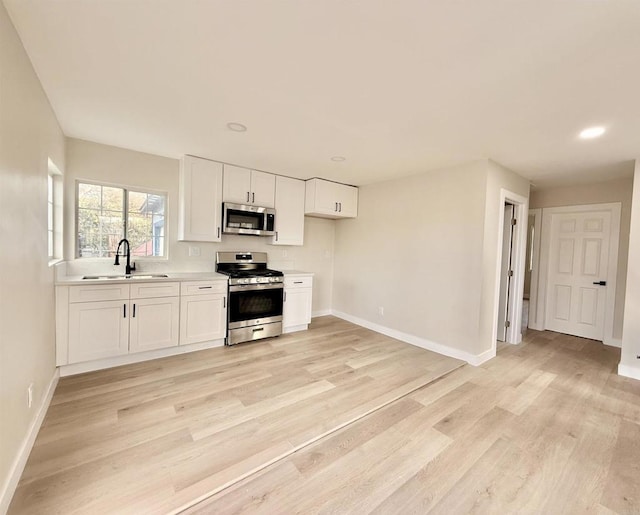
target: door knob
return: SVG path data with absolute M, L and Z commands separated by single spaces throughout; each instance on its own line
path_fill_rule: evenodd
M 598 282 L 593 282 L 594 285 L 597 285 L 606 286 L 606 281 L 596 281 Z

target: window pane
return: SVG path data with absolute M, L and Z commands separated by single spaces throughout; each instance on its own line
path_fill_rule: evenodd
M 164 256 L 164 222 L 165 196 L 140 192 L 130 191 L 128 197 L 128 219 L 127 224 L 128 238 L 130 242 L 132 255 L 141 256 Z
M 102 194 L 102 206 L 103 210 L 107 210 L 116 211 L 122 212 L 124 204 L 124 189 L 104 186 Z
M 85 184 L 81 183 L 78 186 L 78 208 L 87 208 L 100 209 L 101 205 L 102 187 L 98 185 Z

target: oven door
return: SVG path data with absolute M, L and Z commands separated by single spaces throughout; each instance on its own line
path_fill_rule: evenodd
M 283 299 L 283 283 L 272 284 L 234 285 L 229 287 L 228 328 L 233 329 L 282 321 Z

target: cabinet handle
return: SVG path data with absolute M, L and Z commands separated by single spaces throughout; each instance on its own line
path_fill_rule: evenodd
M 283 302 L 286 302 L 286 291 L 284 291 L 283 294 Z
M 220 238 L 220 227 L 218 227 L 217 230 L 217 238 Z
M 197 288 L 201 290 L 204 289 L 210 289 L 213 287 L 211 286 L 202 286 L 200 287 Z
M 275 236 L 276 241 L 278 241 L 278 231 L 276 231 Z
M 337 212 L 338 210 L 338 202 L 335 202 L 335 207 L 334 211 Z
M 339 212 L 343 211 L 342 210 L 342 207 L 341 202 L 338 203 L 339 207 Z
M 302 281 L 294 281 L 294 284 L 301 284 L 304 282 Z
M 247 191 L 247 203 L 249 203 L 250 197 L 250 193 L 251 192 Z
M 223 297 L 223 308 L 226 308 L 226 297 Z
M 255 203 L 255 192 L 253 192 L 252 195 L 252 203 Z
M 123 318 L 126 318 L 126 302 L 123 306 Z
M 136 315 L 136 305 L 134 302 L 133 307 L 133 311 L 132 315 L 134 319 Z

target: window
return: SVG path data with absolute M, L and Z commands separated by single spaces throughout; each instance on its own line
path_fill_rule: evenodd
M 49 158 L 48 164 L 47 211 L 48 255 L 49 261 L 54 261 L 62 258 L 62 200 L 63 196 L 62 185 L 62 174 L 53 162 Z
M 140 191 L 115 186 L 77 182 L 77 257 L 114 257 L 118 243 L 123 238 L 127 238 L 130 243 L 131 255 L 139 257 L 151 256 L 156 257 L 165 257 L 165 217 L 166 195 Z

